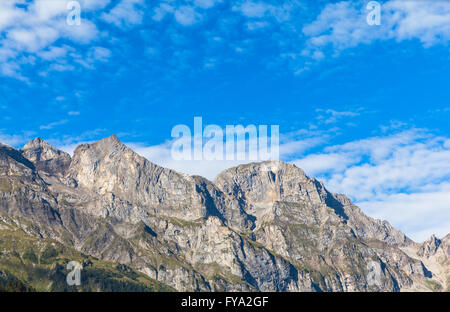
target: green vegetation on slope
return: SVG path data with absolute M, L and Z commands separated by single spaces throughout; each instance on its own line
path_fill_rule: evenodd
M 54 291 L 58 292 L 65 291 L 83 292 L 88 291 L 111 291 L 118 292 L 122 291 L 139 292 L 166 291 L 173 291 L 173 289 L 138 272 L 128 266 L 99 260 L 93 257 L 85 255 L 52 239 L 30 237 L 20 230 L 2 226 L 0 230 L 0 291 Z M 65 280 L 69 271 L 66 265 L 71 261 L 76 261 L 84 265 L 81 274 L 81 286 L 69 286 Z

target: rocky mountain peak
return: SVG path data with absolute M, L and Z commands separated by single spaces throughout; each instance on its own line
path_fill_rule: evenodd
M 303 170 L 297 167 L 293 164 L 288 163 L 280 161 L 262 161 L 264 162 L 259 162 L 240 165 L 227 169 L 222 172 L 217 176 L 216 180 L 219 180 L 224 177 L 231 175 L 238 176 L 250 174 L 254 176 L 264 176 L 268 175 L 274 180 L 277 176 L 279 181 L 283 176 L 288 175 L 294 175 L 298 178 L 303 180 L 308 178 Z
M 106 138 L 112 141 L 120 142 L 120 141 L 116 135 L 114 134 L 113 134 L 108 138 Z
M 88 144 L 83 144 L 77 147 L 74 152 L 73 160 L 69 169 L 69 176 L 80 182 L 78 184 L 89 188 L 93 188 L 97 189 L 102 188 L 112 191 L 113 185 L 122 177 L 122 184 L 128 181 L 136 183 L 137 181 L 130 181 L 140 174 L 138 172 L 148 165 L 146 160 L 130 149 L 118 139 L 115 134 L 94 143 Z M 127 178 L 127 172 L 130 176 Z
M 435 254 L 442 243 L 443 242 L 434 235 L 432 235 L 428 240 L 423 243 L 418 252 L 418 255 L 421 256 L 430 257 L 430 256 Z
M 41 138 L 39 137 L 36 138 L 28 142 L 23 148 L 23 150 L 33 149 L 35 148 L 42 147 L 51 148 L 51 145 L 49 144 Z
M 212 186 L 207 184 L 206 179 L 199 179 L 164 168 L 152 163 L 132 150 L 120 141 L 117 136 L 113 135 L 94 143 L 81 145 L 75 150 L 73 160 L 68 171 L 68 178 L 74 179 L 79 187 L 83 188 L 83 192 L 91 192 L 107 198 L 110 205 L 114 210 L 98 207 L 93 208 L 96 214 L 105 215 L 114 214 L 121 217 L 133 214 L 144 213 L 139 209 L 131 209 L 135 207 L 147 207 L 146 213 L 161 213 L 167 216 L 183 218 L 193 220 L 205 217 L 211 214 L 218 214 L 217 208 L 207 193 Z M 130 203 L 127 207 L 120 209 L 115 209 L 120 201 Z
M 217 176 L 214 182 L 224 193 L 236 197 L 250 205 L 254 206 L 255 208 L 260 207 L 264 209 L 271 206 L 277 201 L 292 201 L 299 198 L 308 199 L 320 202 L 326 194 L 320 183 L 313 179 L 308 178 L 303 170 L 292 164 L 286 163 L 279 161 L 264 161 L 266 162 L 253 163 L 242 165 L 225 170 Z
M 101 145 L 105 147 L 108 146 L 111 148 L 119 148 L 125 146 L 115 134 L 112 134 L 112 135 L 99 141 L 93 144 Z
M 93 143 L 82 144 L 77 147 L 74 152 L 73 159 L 77 159 L 85 156 L 88 154 L 96 157 L 100 159 L 107 158 L 114 158 L 121 157 L 122 154 L 126 154 L 135 156 L 140 157 L 139 155 L 129 148 L 123 143 L 119 140 L 117 136 L 113 134 L 113 135 Z
M 69 154 L 58 149 L 52 146 L 41 138 L 36 138 L 27 143 L 20 151 L 25 158 L 32 162 L 35 166 L 37 170 L 45 172 L 51 175 L 64 175 L 71 162 L 71 158 Z

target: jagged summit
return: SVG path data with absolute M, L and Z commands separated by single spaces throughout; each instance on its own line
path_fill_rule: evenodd
M 85 154 L 89 150 L 92 152 L 90 153 L 99 157 L 110 155 L 114 157 L 118 157 L 120 155 L 125 152 L 130 155 L 134 155 L 138 156 L 139 155 L 127 146 L 121 141 L 119 139 L 114 133 L 110 136 L 102 139 L 92 143 L 88 143 L 82 144 L 76 147 L 74 151 L 73 158 L 77 158 L 79 154 Z
M 120 141 L 116 135 L 114 134 L 113 134 L 108 138 L 106 138 L 112 140 L 113 141 L 120 142 Z
M 34 148 L 38 147 L 42 147 L 44 146 L 49 148 L 53 148 L 50 144 L 41 138 L 39 137 L 29 141 L 22 149 L 23 150 L 25 150 Z
M 57 175 L 61 176 L 64 175 L 71 162 L 71 158 L 69 154 L 58 149 L 49 144 L 49 143 L 38 137 L 32 140 L 25 145 L 20 151 L 25 158 L 29 160 L 35 164 L 37 170 L 42 171 L 48 174 L 53 175 Z
M 279 200 L 289 201 L 292 196 L 296 197 L 301 196 L 319 201 L 323 200 L 327 195 L 322 184 L 316 180 L 307 176 L 304 171 L 293 164 L 280 161 L 264 161 L 240 165 L 223 171 L 214 179 L 214 183 L 223 191 L 228 194 L 239 197 L 248 202 L 252 202 L 254 206 L 269 204 Z
M 271 206 L 276 201 L 290 201 L 298 199 L 307 199 L 316 202 L 320 202 L 324 201 L 327 195 L 323 185 L 313 179 L 308 178 L 303 170 L 292 164 L 279 161 L 265 161 L 263 162 L 253 163 L 241 165 L 225 170 L 217 176 L 214 182 L 224 193 L 237 197 L 249 204 L 254 208 Z
M 438 238 L 433 234 L 428 240 L 424 242 L 418 252 L 418 255 L 421 256 L 429 257 L 437 252 L 442 243 L 442 240 Z
M 96 143 L 101 144 L 108 145 L 106 144 L 115 145 L 124 145 L 121 140 L 116 136 L 118 135 L 113 134 L 108 137 L 106 137 L 92 144 L 96 144 Z
M 39 137 L 36 138 L 27 142 L 21 150 L 24 153 L 30 152 L 29 157 L 37 157 L 36 159 L 37 161 L 50 159 L 50 158 L 55 155 L 68 154 L 53 146 L 46 141 Z

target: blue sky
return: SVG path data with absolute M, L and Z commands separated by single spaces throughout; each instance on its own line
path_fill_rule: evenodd
M 18 148 L 36 135 L 69 152 L 78 144 L 97 140 L 115 133 L 124 141 L 153 162 L 185 172 L 201 174 L 211 179 L 221 170 L 237 163 L 176 162 L 170 159 L 171 129 L 178 124 L 193 126 L 193 116 L 202 116 L 204 124 L 280 125 L 281 159 L 295 163 L 311 175 L 322 179 L 330 190 L 347 194 L 371 216 L 386 219 L 416 240 L 423 240 L 433 233 L 442 236 L 450 232 L 450 163 L 450 96 L 448 91 L 450 67 L 450 1 L 381 1 L 381 25 L 368 26 L 366 1 L 358 1 L 178 0 L 81 0 L 81 25 L 67 26 L 66 19 L 69 12 L 66 0 L 3 0 L 0 4 L 0 141 Z

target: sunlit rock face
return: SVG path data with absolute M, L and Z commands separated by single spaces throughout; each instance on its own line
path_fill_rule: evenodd
M 71 157 L 40 139 L 33 140 L 20 151 L 0 144 L 0 215 L 31 222 L 34 230 L 28 235 L 38 235 L 40 240 L 50 237 L 70 247 L 103 260 L 126 264 L 169 286 L 181 291 L 387 291 L 432 290 L 429 285 L 437 285 L 438 290 L 448 290 L 449 256 L 449 236 L 441 240 L 434 237 L 422 244 L 415 243 L 386 222 L 369 218 L 344 195 L 330 193 L 320 181 L 309 177 L 299 168 L 291 164 L 276 161 L 247 164 L 225 170 L 212 182 L 198 176 L 191 176 L 155 165 L 137 154 L 113 136 L 95 143 L 80 145 Z

